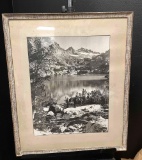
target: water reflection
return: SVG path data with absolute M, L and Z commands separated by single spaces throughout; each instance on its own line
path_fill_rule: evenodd
M 90 92 L 97 89 L 101 91 L 101 94 L 105 89 L 106 91 L 106 86 L 108 89 L 108 81 L 105 77 L 104 75 L 72 75 L 74 76 L 69 75 L 65 75 L 63 76 L 55 76 L 51 77 L 50 81 L 46 81 L 45 86 L 46 86 L 46 90 L 49 98 L 53 98 L 56 99 L 57 103 L 60 104 L 64 102 L 64 98 L 67 97 L 71 97 L 75 96 L 76 92 L 81 93 L 84 88 L 87 92 Z

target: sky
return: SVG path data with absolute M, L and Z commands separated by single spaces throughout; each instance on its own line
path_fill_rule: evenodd
M 67 37 L 63 36 L 65 37 L 52 37 L 53 40 L 59 44 L 61 48 L 66 49 L 70 48 L 68 47 L 72 47 L 76 50 L 81 48 L 82 47 L 86 49 L 90 49 L 95 52 L 98 52 L 103 53 L 110 49 L 110 36 L 87 36 L 81 37 L 83 36 L 77 37 L 79 36 L 74 37 L 76 36 L 71 37 Z

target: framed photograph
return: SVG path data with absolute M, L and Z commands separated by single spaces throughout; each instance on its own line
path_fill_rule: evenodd
M 28 154 L 33 154 L 65 152 L 113 148 L 120 150 L 127 150 L 128 112 L 130 69 L 131 52 L 132 36 L 133 12 L 113 12 L 111 13 L 82 13 L 48 14 L 3 14 L 3 24 L 5 39 L 9 80 L 14 131 L 15 139 L 16 155 L 20 156 Z

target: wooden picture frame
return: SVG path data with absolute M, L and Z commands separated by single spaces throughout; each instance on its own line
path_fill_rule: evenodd
M 52 153 L 100 149 L 113 148 L 120 150 L 127 150 L 128 120 L 128 111 L 131 55 L 132 39 L 133 12 L 112 12 L 110 13 L 86 13 L 44 14 L 3 14 L 3 23 L 8 70 L 13 122 L 14 130 L 16 155 L 19 156 L 30 154 Z

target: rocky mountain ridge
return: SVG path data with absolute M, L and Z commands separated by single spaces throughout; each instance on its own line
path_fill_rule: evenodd
M 30 40 L 29 38 L 28 48 L 30 65 L 30 69 L 31 77 L 34 77 L 34 75 L 38 75 L 39 78 L 54 75 L 62 75 L 66 74 L 70 75 L 79 74 L 107 74 L 109 71 L 109 55 L 110 51 L 109 50 L 104 53 L 95 52 L 90 49 L 88 49 L 81 47 L 82 48 L 76 50 L 72 46 L 67 49 L 63 49 L 58 43 L 52 40 L 52 42 L 49 38 L 47 43 L 44 39 L 35 38 L 35 39 L 31 38 Z
M 48 50 L 47 60 L 50 56 L 51 61 L 55 59 L 58 62 L 64 65 L 76 65 L 80 61 L 84 61 L 85 58 L 85 60 L 87 59 L 91 59 L 89 60 L 93 59 L 98 56 L 103 56 L 108 57 L 107 59 L 109 59 L 109 54 L 108 56 L 108 52 L 103 53 L 95 52 L 91 50 L 83 48 L 83 47 L 77 50 L 76 50 L 72 47 L 70 47 L 67 49 L 66 50 L 60 47 L 60 45 L 58 43 L 54 42 L 53 44 L 49 45 Z

